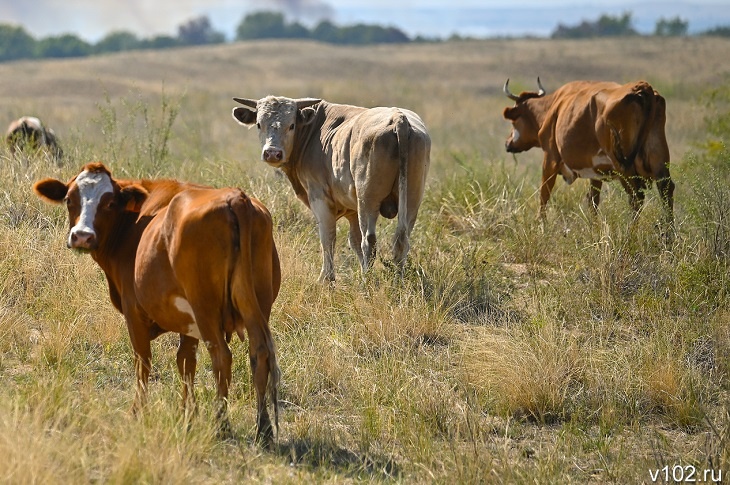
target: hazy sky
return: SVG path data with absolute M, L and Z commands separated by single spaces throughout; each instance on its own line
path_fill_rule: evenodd
M 690 22 L 690 31 L 730 23 L 730 0 L 661 0 L 638 2 L 617 0 L 421 0 L 157 0 L 0 0 L 0 23 L 22 24 L 30 34 L 37 38 L 65 33 L 74 33 L 94 43 L 113 30 L 128 30 L 142 37 L 149 37 L 160 34 L 176 35 L 178 26 L 191 19 L 203 15 L 208 16 L 214 28 L 224 32 L 230 39 L 245 14 L 257 10 L 278 9 L 286 13 L 289 19 L 296 19 L 310 26 L 324 17 L 342 25 L 363 22 L 397 26 L 411 35 L 445 36 L 455 33 L 483 36 L 496 35 L 548 35 L 559 21 L 570 26 L 582 20 L 594 20 L 602 13 L 618 15 L 626 11 L 632 12 L 635 25 L 641 31 L 651 30 L 658 17 L 680 17 Z

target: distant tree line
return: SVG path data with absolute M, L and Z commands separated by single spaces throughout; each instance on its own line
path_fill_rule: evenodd
M 634 36 L 640 35 L 632 26 L 632 15 L 629 11 L 619 16 L 602 15 L 595 21 L 583 21 L 577 25 L 569 26 L 558 24 L 557 28 L 551 34 L 551 38 L 586 38 L 601 37 Z M 653 35 L 658 36 L 687 36 L 689 22 L 678 17 L 667 19 L 662 16 L 656 23 Z M 705 31 L 701 35 L 728 35 L 728 32 L 722 34 L 722 28 Z M 730 29 L 725 27 L 726 31 Z
M 379 25 L 359 24 L 340 27 L 327 20 L 320 21 L 314 28 L 310 29 L 297 22 L 287 23 L 283 14 L 276 12 L 257 12 L 244 17 L 236 30 L 236 40 L 240 41 L 258 39 L 309 39 L 338 44 L 405 43 L 411 40 L 405 33 L 394 27 L 384 27 Z
M 48 37 L 37 40 L 22 27 L 8 24 L 0 24 L 0 62 L 24 59 L 77 57 L 131 50 L 154 49 L 223 43 L 227 41 L 224 34 L 214 29 L 207 16 L 200 16 L 180 25 L 176 36 L 160 35 L 149 38 L 140 38 L 130 31 L 113 31 L 94 44 L 88 43 L 74 34 L 66 34 Z M 309 39 L 323 42 L 341 44 L 405 43 L 413 40 L 397 28 L 366 24 L 339 26 L 325 19 L 311 29 L 297 22 L 287 22 L 283 14 L 277 12 L 263 11 L 245 15 L 237 27 L 234 41 L 244 41 L 258 39 Z M 569 26 L 559 24 L 551 34 L 551 38 L 580 38 L 639 35 L 632 25 L 632 14 L 628 12 L 618 16 L 602 15 L 595 21 L 584 20 L 579 25 Z M 661 18 L 656 24 L 654 36 L 686 36 L 688 31 L 688 22 L 678 17 L 669 19 Z M 711 29 L 698 35 L 730 36 L 730 25 Z M 414 41 L 438 41 L 442 39 L 417 37 Z M 462 38 L 456 34 L 449 39 L 457 40 Z
M 88 43 L 74 34 L 66 34 L 48 37 L 38 40 L 26 32 L 23 27 L 0 23 L 0 62 L 23 59 L 80 57 L 128 50 L 157 49 L 198 45 L 217 44 L 226 42 L 225 35 L 213 28 L 207 16 L 202 16 L 190 20 L 178 27 L 177 36 L 160 35 L 149 38 L 140 38 L 130 31 L 113 31 L 94 44 Z M 410 38 L 397 28 L 362 24 L 341 27 L 325 20 L 310 30 L 297 22 L 289 23 L 285 22 L 284 15 L 277 12 L 257 12 L 245 16 L 237 27 L 235 40 L 240 41 L 258 39 L 309 39 L 341 44 L 360 44 L 410 42 Z
M 95 44 L 88 43 L 74 34 L 65 34 L 57 36 L 50 36 L 37 40 L 25 31 L 23 27 L 5 24 L 0 24 L 0 62 L 23 59 L 81 57 L 98 54 L 137 49 L 156 49 L 174 47 L 221 43 L 225 41 L 225 35 L 213 29 L 208 18 L 203 16 L 191 20 L 179 26 L 177 37 L 161 35 L 146 39 L 141 39 L 131 32 L 123 31 L 111 32 Z

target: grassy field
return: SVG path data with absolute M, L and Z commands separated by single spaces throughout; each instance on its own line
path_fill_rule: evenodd
M 0 170 L 0 477 L 11 483 L 389 482 L 514 483 L 652 482 L 652 470 L 705 471 L 730 475 L 730 298 L 730 156 L 722 141 L 730 139 L 730 41 L 717 39 L 603 40 L 591 41 L 501 40 L 396 46 L 338 47 L 313 43 L 262 42 L 155 52 L 138 52 L 75 60 L 0 64 L 0 120 L 35 114 L 56 130 L 67 157 L 60 168 L 42 156 L 13 159 L 3 150 Z M 31 183 L 48 175 L 66 179 L 91 160 L 103 160 L 117 177 L 172 177 L 219 186 L 239 186 L 262 200 L 273 213 L 284 282 L 271 319 L 282 370 L 279 444 L 270 452 L 255 446 L 254 397 L 245 342 L 233 341 L 234 365 L 230 410 L 237 442 L 217 441 L 213 422 L 215 389 L 207 355 L 203 351 L 196 384 L 200 413 L 188 430 L 179 413 L 180 380 L 175 365 L 176 335 L 164 335 L 153 343 L 154 368 L 147 411 L 140 420 L 129 414 L 134 392 L 132 353 L 123 318 L 112 309 L 103 275 L 90 258 L 65 249 L 66 211 L 42 204 L 31 192 Z M 316 284 L 321 258 L 314 219 L 282 178 L 260 161 L 257 136 L 231 119 L 232 96 L 258 98 L 268 94 L 321 97 L 333 102 L 408 107 L 422 115 L 433 138 L 432 167 L 404 279 L 394 278 L 379 261 L 367 283 L 362 281 L 355 256 L 346 246 L 346 223 L 339 225 L 336 259 L 338 282 L 332 290 Z M 634 225 L 626 196 L 617 184 L 605 184 L 599 214 L 593 217 L 584 203 L 588 182 L 557 183 L 545 225 L 537 220 L 541 152 L 510 156 L 502 148 L 509 129 L 501 110 L 512 103 L 500 92 L 507 77 L 513 92 L 535 88 L 537 75 L 549 91 L 573 79 L 647 80 L 667 98 L 667 131 L 675 183 L 677 238 L 665 247 L 659 233 L 660 201 L 654 189 Z M 395 223 L 380 220 L 379 241 L 388 243 Z

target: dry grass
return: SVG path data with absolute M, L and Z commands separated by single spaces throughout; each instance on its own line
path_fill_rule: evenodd
M 710 86 L 730 86 L 730 67 L 724 63 L 730 42 L 720 39 L 605 40 L 595 41 L 502 40 L 346 48 L 313 43 L 262 42 L 158 52 L 139 52 L 76 60 L 0 64 L 0 116 L 38 115 L 57 131 L 68 157 L 60 168 L 43 158 L 0 159 L 0 437 L 0 475 L 12 483 L 129 482 L 491 482 L 516 483 L 649 482 L 648 470 L 679 464 L 730 471 L 728 384 L 730 329 L 728 245 L 730 200 L 727 151 L 710 156 L 698 145 L 705 141 L 708 110 L 699 97 Z M 255 418 L 245 342 L 233 342 L 234 380 L 231 395 L 231 418 L 238 442 L 218 442 L 212 422 L 214 387 L 207 354 L 201 354 L 198 377 L 199 415 L 189 424 L 180 416 L 174 335 L 165 335 L 153 343 L 154 370 L 147 413 L 139 420 L 127 413 L 133 398 L 132 354 L 122 317 L 113 310 L 103 276 L 91 260 L 63 248 L 67 224 L 63 210 L 46 206 L 31 194 L 31 183 L 44 176 L 69 177 L 87 160 L 104 159 L 118 177 L 171 176 L 218 186 L 235 185 L 260 198 L 272 212 L 285 280 L 271 320 L 282 369 L 282 421 L 278 447 L 267 453 L 253 444 Z M 259 162 L 257 137 L 231 120 L 232 96 L 258 97 L 272 93 L 363 105 L 399 105 L 421 113 L 433 137 L 432 167 L 405 277 L 396 279 L 379 261 L 370 279 L 363 281 L 341 224 L 336 249 L 338 284 L 330 290 L 315 283 L 320 261 L 314 220 L 283 179 Z M 536 220 L 540 152 L 529 152 L 516 160 L 502 152 L 508 126 L 500 114 L 509 103 L 500 90 L 508 76 L 514 91 L 532 88 L 538 74 L 549 90 L 575 78 L 651 81 L 668 99 L 668 135 L 676 183 L 677 239 L 667 248 L 655 226 L 661 207 L 654 192 L 633 226 L 625 195 L 617 185 L 607 184 L 599 216 L 593 217 L 582 202 L 588 183 L 558 184 L 544 225 Z M 394 224 L 381 220 L 378 239 L 385 244 L 393 234 Z

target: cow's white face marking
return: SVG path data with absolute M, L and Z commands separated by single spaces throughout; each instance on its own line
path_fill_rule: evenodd
M 297 116 L 297 107 L 295 99 L 268 97 L 260 101 L 257 107 L 257 126 L 262 147 L 262 160 L 275 166 L 286 163 L 293 147 L 295 127 Z M 281 159 L 274 156 L 277 151 L 281 151 Z
M 75 226 L 70 230 L 68 243 L 70 248 L 71 242 L 71 236 L 76 233 L 84 233 L 96 236 L 94 228 L 94 221 L 102 196 L 107 193 L 113 193 L 113 188 L 110 176 L 104 172 L 90 172 L 86 170 L 77 175 L 76 182 L 78 187 L 81 207 L 79 218 Z
M 194 313 L 190 304 L 187 300 L 181 297 L 176 296 L 173 301 L 175 307 L 182 313 L 189 315 L 192 321 L 189 325 L 187 329 L 184 333 L 189 336 L 194 338 L 201 339 L 201 335 L 195 319 Z
M 511 136 L 512 143 L 514 143 L 518 142 L 520 138 L 520 134 L 518 130 L 515 128 L 512 133 L 512 138 Z

